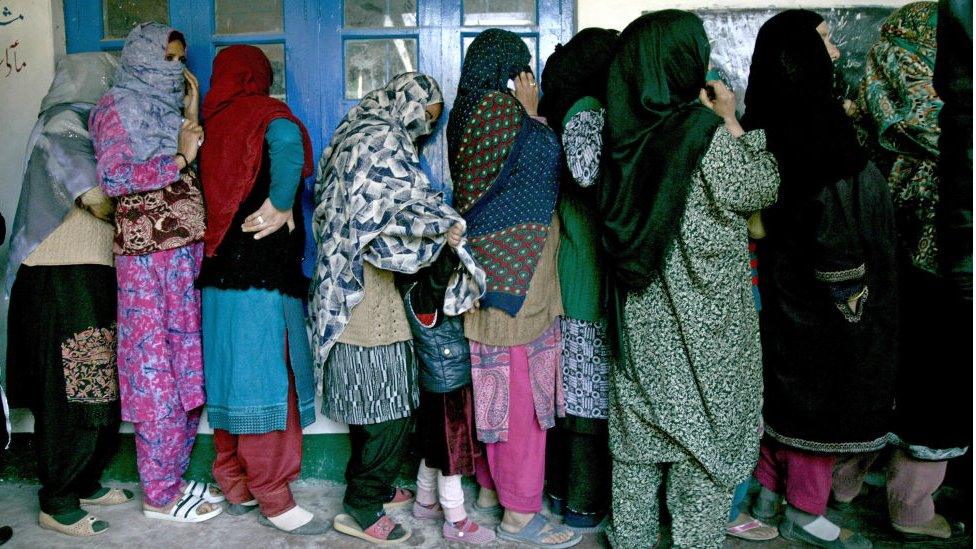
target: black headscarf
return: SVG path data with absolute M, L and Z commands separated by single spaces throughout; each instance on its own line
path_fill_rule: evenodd
M 646 287 L 658 271 L 678 232 L 693 174 L 700 163 L 722 119 L 697 101 L 704 84 L 710 48 L 701 18 L 691 13 L 677 10 L 664 10 L 643 15 L 630 24 L 621 35 L 610 68 L 607 85 L 608 126 L 605 133 L 604 174 L 598 189 L 600 213 L 604 223 L 603 242 L 615 280 L 627 289 L 636 290 Z
M 459 81 L 458 92 L 448 120 L 447 139 L 452 172 L 455 168 L 454 161 L 457 157 L 462 133 L 476 106 L 490 92 L 506 91 L 508 80 L 513 79 L 521 72 L 530 71 L 531 54 L 522 39 L 515 33 L 501 29 L 491 28 L 480 33 L 472 42 L 466 52 Z
M 563 129 L 563 119 L 571 107 L 580 99 L 587 96 L 594 97 L 605 105 L 607 76 L 613 51 L 619 32 L 611 29 L 588 28 L 582 30 L 564 45 L 558 44 L 546 63 L 541 79 L 543 95 L 539 105 L 539 113 L 547 118 L 549 124 L 557 134 L 561 134 Z
M 856 175 L 864 168 L 867 158 L 857 139 L 855 128 L 843 109 L 842 102 L 833 95 L 833 65 L 822 38 L 815 28 L 824 21 L 821 16 L 808 10 L 789 10 L 778 14 L 766 22 L 759 31 L 753 56 L 745 99 L 746 110 L 742 122 L 746 129 L 765 129 L 769 149 L 777 159 L 781 176 L 780 203 L 814 196 L 826 185 L 848 176 Z

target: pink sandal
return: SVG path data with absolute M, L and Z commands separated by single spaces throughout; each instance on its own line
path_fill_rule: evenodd
M 734 537 L 751 541 L 769 541 L 779 536 L 778 532 L 775 527 L 768 525 L 761 521 L 753 518 L 741 524 L 727 527 L 727 535 Z
M 405 507 L 413 503 L 415 495 L 412 491 L 404 488 L 397 487 L 391 500 L 383 505 L 385 511 L 391 511 Z
M 475 545 L 482 545 L 495 541 L 496 537 L 494 530 L 480 526 L 479 524 L 466 518 L 460 529 L 449 521 L 445 521 L 442 528 L 442 534 L 446 540 Z

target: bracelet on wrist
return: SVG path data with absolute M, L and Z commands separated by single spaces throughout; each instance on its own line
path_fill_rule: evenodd
M 175 157 L 179 157 L 183 159 L 185 165 L 184 166 L 181 170 L 182 171 L 186 170 L 190 165 L 190 163 L 186 156 L 182 153 L 181 152 L 177 152 L 174 156 L 175 159 Z

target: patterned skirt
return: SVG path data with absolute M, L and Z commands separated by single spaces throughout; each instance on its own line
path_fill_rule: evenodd
M 561 321 L 563 344 L 562 350 L 564 391 L 567 414 L 583 418 L 600 419 L 607 419 L 610 363 L 612 359 L 605 321 L 593 322 L 562 317 Z
M 324 391 L 323 414 L 335 421 L 355 425 L 374 424 L 407 417 L 419 406 L 419 392 L 418 373 L 411 342 L 407 341 L 374 347 L 362 347 L 338 342 L 329 353 L 324 374 Z
M 54 415 L 66 422 L 97 427 L 119 421 L 119 389 L 116 362 L 116 276 L 113 267 L 96 265 L 20 266 L 11 294 L 9 311 L 7 364 L 8 394 L 12 407 L 28 407 L 35 411 L 44 406 L 48 416 Z

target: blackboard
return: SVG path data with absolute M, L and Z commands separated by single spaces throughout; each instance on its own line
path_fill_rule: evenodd
M 717 9 L 695 10 L 704 22 L 705 28 L 712 45 L 712 63 L 726 73 L 738 99 L 740 113 L 748 78 L 749 68 L 757 34 L 762 24 L 782 9 L 769 8 L 765 9 Z M 895 10 L 884 7 L 867 7 L 849 8 L 839 7 L 814 11 L 823 16 L 831 30 L 832 38 L 843 54 L 837 65 L 839 90 L 845 97 L 852 98 L 864 74 L 865 58 L 870 47 L 878 40 L 881 23 Z

